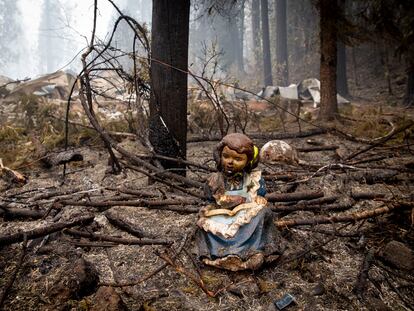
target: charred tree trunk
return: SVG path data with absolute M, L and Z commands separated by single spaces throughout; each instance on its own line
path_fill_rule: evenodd
M 264 69 L 263 67 L 264 77 L 264 82 L 265 86 L 273 85 L 271 60 L 270 47 L 269 25 L 268 16 L 268 0 L 261 0 L 261 11 L 262 31 L 262 35 L 263 57 L 263 61 Z
M 244 52 L 243 54 L 244 46 L 244 21 L 245 15 L 244 10 L 245 8 L 244 1 L 241 5 L 241 7 L 239 17 L 239 21 L 238 25 L 239 29 L 238 34 L 239 32 L 238 40 L 239 38 L 238 51 L 238 58 L 237 60 L 239 73 L 242 74 L 244 73 Z
M 412 61 L 409 66 L 407 72 L 407 82 L 406 93 L 404 99 L 404 104 L 407 106 L 414 106 L 414 61 Z
M 188 51 L 189 23 L 190 0 L 173 1 L 163 0 L 153 0 L 153 7 L 151 51 L 152 49 L 151 70 L 152 89 L 150 103 L 149 139 L 156 153 L 171 157 L 179 157 L 185 159 L 186 155 L 187 113 L 187 83 Z M 185 165 L 163 160 L 162 165 L 166 168 L 180 168 L 185 169 Z
M 256 68 L 260 68 L 260 61 L 259 63 L 260 55 L 260 32 L 260 0 L 252 0 L 251 12 L 252 20 L 252 46 L 253 54 L 255 65 Z
M 328 121 L 335 119 L 338 113 L 336 82 L 337 50 L 337 25 L 336 27 L 338 7 L 337 1 L 327 0 L 319 0 L 320 24 L 320 35 L 321 53 L 320 68 L 321 94 L 319 120 Z
M 337 84 L 336 82 L 337 88 L 337 92 L 341 95 L 345 97 L 349 95 L 348 85 L 347 72 L 347 67 L 346 46 L 343 38 L 338 38 L 337 43 Z M 340 15 L 344 16 L 346 7 L 345 4 L 345 0 L 338 0 L 338 7 L 339 11 L 338 16 Z
M 337 62 L 338 60 L 337 69 L 337 90 L 339 94 L 345 97 L 349 95 L 348 85 L 347 78 L 347 73 L 346 66 L 347 68 L 346 48 L 345 44 L 340 40 L 338 40 L 337 45 Z
M 277 85 L 286 86 L 288 85 L 288 64 L 287 41 L 287 26 L 286 19 L 287 5 L 286 0 L 275 0 L 276 20 L 276 50 L 277 72 Z

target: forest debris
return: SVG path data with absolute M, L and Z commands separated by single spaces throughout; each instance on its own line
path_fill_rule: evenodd
M 23 185 L 27 183 L 28 178 L 22 174 L 16 171 L 4 166 L 3 163 L 2 159 L 0 157 L 0 178 L 11 184 L 13 183 L 16 184 Z
M 305 192 L 283 193 L 269 193 L 265 195 L 266 199 L 270 202 L 287 202 L 305 200 L 316 199 L 324 196 L 324 193 L 321 191 L 317 191 L 315 192 Z
M 146 233 L 127 222 L 127 221 L 117 217 L 112 213 L 108 211 L 105 215 L 109 222 L 110 223 L 114 226 L 123 230 L 134 236 L 139 238 L 146 237 L 152 237 L 152 236 Z
M 160 239 L 146 239 L 142 238 L 138 239 L 126 238 L 115 237 L 102 234 L 98 234 L 82 231 L 71 229 L 67 229 L 63 231 L 63 232 L 73 236 L 80 237 L 84 237 L 93 240 L 100 241 L 104 241 L 128 245 L 170 245 L 174 242 L 168 240 Z
M 109 201 L 73 201 L 65 200 L 58 202 L 64 205 L 77 206 L 89 206 L 98 208 L 101 212 L 115 206 L 127 206 L 146 207 L 184 212 L 191 213 L 198 212 L 200 208 L 194 207 L 184 207 L 181 205 L 194 205 L 199 203 L 199 201 L 192 199 L 176 199 L 154 200 L 147 200 L 142 199 L 138 200 L 128 200 L 130 201 L 123 200 L 119 201 L 115 200 Z M 180 205 L 178 206 L 172 206 L 174 205 Z
M 62 268 L 57 282 L 55 282 L 47 293 L 47 297 L 53 298 L 52 301 L 57 301 L 57 305 L 61 306 L 71 299 L 79 299 L 94 292 L 99 280 L 98 274 L 94 266 L 83 258 L 80 258 L 74 262 L 69 263 L 68 266 Z
M 313 225 L 331 223 L 349 222 L 354 221 L 375 217 L 383 214 L 388 213 L 398 208 L 406 208 L 408 205 L 403 202 L 395 202 L 387 206 L 380 207 L 375 209 L 366 211 L 358 212 L 347 214 L 342 214 L 331 216 L 322 216 L 311 218 L 304 218 L 281 220 L 276 221 L 275 223 L 279 228 L 296 226 L 305 225 Z
M 162 270 L 168 266 L 168 263 L 164 263 L 156 269 L 140 279 L 135 281 L 130 282 L 118 283 L 100 283 L 99 286 L 121 287 L 134 286 L 146 281 Z M 184 236 L 182 244 L 178 248 L 174 253 L 172 257 L 173 260 L 181 253 L 188 241 L 193 236 L 195 232 L 195 230 L 194 230 L 190 233 L 188 233 Z
M 335 150 L 339 148 L 339 146 L 337 145 L 322 145 L 322 146 L 304 147 L 295 149 L 299 152 L 309 152 L 324 151 Z
M 271 208 L 273 212 L 284 212 L 305 211 L 325 211 L 323 212 L 330 211 L 341 211 L 346 210 L 352 208 L 352 203 L 342 203 L 340 204 L 334 204 L 322 205 L 318 204 L 310 205 L 301 204 L 289 206 L 275 206 Z
M 108 287 L 100 287 L 93 298 L 91 302 L 92 304 L 89 310 L 92 311 L 126 311 L 127 309 L 121 298 L 118 294 L 113 287 Z
M 216 297 L 220 290 L 215 293 L 209 290 L 204 283 L 204 282 L 201 277 L 195 275 L 189 271 L 183 266 L 178 263 L 171 257 L 168 255 L 169 254 L 156 252 L 156 254 L 175 270 L 177 272 L 185 276 L 202 289 L 202 291 L 206 293 L 209 297 Z
M 386 262 L 397 268 L 405 270 L 414 270 L 414 256 L 413 251 L 404 244 L 400 242 L 394 240 L 389 242 L 381 249 L 379 253 L 379 257 L 383 259 Z
M 369 170 L 358 172 L 353 172 L 348 176 L 354 180 L 360 182 L 365 182 L 368 184 L 373 184 L 383 182 L 390 182 L 395 178 L 398 173 L 397 171 L 391 170 L 381 169 L 383 170 L 375 169 L 371 169 Z
M 29 240 L 45 236 L 54 232 L 60 231 L 64 229 L 79 225 L 90 223 L 94 218 L 94 216 L 83 216 L 68 222 L 60 222 L 49 225 L 45 225 L 45 226 L 22 232 L 15 233 L 13 234 L 0 236 L 0 246 L 10 245 L 14 243 L 23 241 L 23 240 L 26 235 L 28 240 Z
M 51 167 L 60 165 L 76 161 L 83 161 L 83 155 L 80 153 L 76 151 L 70 150 L 69 150 L 57 153 L 52 153 L 41 159 L 42 162 L 46 168 L 51 168 Z
M 410 121 L 399 127 L 395 129 L 394 129 L 388 134 L 377 141 L 373 144 L 369 146 L 363 148 L 352 153 L 345 158 L 346 161 L 348 161 L 359 155 L 368 151 L 374 148 L 383 144 L 389 140 L 397 134 L 404 131 L 408 129 L 414 125 L 414 121 L 410 120 Z
M 382 198 L 386 197 L 384 193 L 372 192 L 364 191 L 360 191 L 356 189 L 351 189 L 351 197 L 355 200 L 370 200 L 375 199 Z
M 354 285 L 353 292 L 357 295 L 359 299 L 363 299 L 364 292 L 367 285 L 368 273 L 373 262 L 375 258 L 375 251 L 372 249 L 370 249 L 365 256 L 363 262 L 362 262 L 360 271 L 357 280 L 356 284 Z
M 23 238 L 22 250 L 17 263 L 15 269 L 12 274 L 9 278 L 1 293 L 0 298 L 0 309 L 2 309 L 3 304 L 7 296 L 9 290 L 11 289 L 16 278 L 23 263 L 24 258 L 26 254 L 27 244 L 27 237 L 25 234 Z
M 33 210 L 22 208 L 9 208 L 6 206 L 2 206 L 0 201 L 0 217 L 4 217 L 9 219 L 18 218 L 28 218 L 39 219 L 45 216 L 45 212 L 41 211 Z

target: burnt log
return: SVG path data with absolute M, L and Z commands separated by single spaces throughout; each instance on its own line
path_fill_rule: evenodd
M 316 192 L 306 192 L 284 193 L 269 193 L 264 197 L 270 202 L 290 202 L 294 201 L 307 200 L 316 199 L 324 196 L 323 192 L 322 191 L 318 191 Z

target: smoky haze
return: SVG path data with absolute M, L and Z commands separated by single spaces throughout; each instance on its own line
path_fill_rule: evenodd
M 15 79 L 22 79 L 26 77 L 34 77 L 61 69 L 77 71 L 80 67 L 79 54 L 86 46 L 91 34 L 93 23 L 93 11 L 94 1 L 46 0 L 39 1 L 33 0 L 0 0 L 0 74 Z M 114 2 L 125 12 L 141 22 L 150 23 L 152 0 L 119 0 Z M 101 40 L 105 40 L 112 26 L 111 22 L 116 18 L 117 14 L 111 4 L 107 1 L 99 1 L 96 35 Z
M 0 74 L 15 79 L 31 78 L 61 69 L 76 71 L 80 69 L 80 53 L 86 47 L 92 31 L 94 1 L 46 0 L 39 1 L 31 0 L 0 0 L 0 40 L 1 44 L 0 57 Z M 261 49 L 260 29 L 253 29 L 254 10 L 251 1 L 225 1 L 214 7 L 211 1 L 192 1 L 190 27 L 189 66 L 192 71 L 198 73 L 202 72 L 207 59 L 211 60 L 209 65 L 205 69 L 209 77 L 220 79 L 230 77 L 237 81 L 246 80 L 246 73 L 252 73 L 251 77 L 260 81 L 263 68 Z M 114 2 L 123 12 L 150 28 L 151 22 L 152 0 L 119 0 Z M 105 41 L 110 34 L 118 14 L 108 1 L 99 1 L 96 33 L 99 40 Z M 125 52 L 131 52 L 133 34 L 125 22 L 121 22 L 111 45 Z M 299 45 L 292 44 L 292 39 L 289 48 L 291 61 L 302 58 L 304 53 L 313 52 L 312 47 L 316 46 L 315 42 L 306 42 L 306 51 Z M 317 26 L 317 13 L 309 1 L 302 5 L 306 11 L 303 18 L 311 28 Z M 292 25 L 288 24 L 288 36 L 301 39 L 295 23 L 301 22 L 297 16 Z M 271 30 L 275 27 L 273 6 L 269 4 L 269 26 Z M 274 31 L 271 31 L 271 54 L 274 58 L 275 40 Z M 120 63 L 126 67 L 130 66 L 128 57 L 120 58 Z M 317 76 L 317 68 L 306 67 L 310 75 Z

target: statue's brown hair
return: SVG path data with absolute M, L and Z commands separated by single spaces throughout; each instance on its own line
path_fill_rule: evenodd
M 221 154 L 225 146 L 241 154 L 247 155 L 248 163 L 244 170 L 250 172 L 253 168 L 257 167 L 259 160 L 259 155 L 254 159 L 254 144 L 252 140 L 244 134 L 238 133 L 232 133 L 225 136 L 216 147 L 213 152 L 213 156 L 216 163 L 216 166 L 219 171 L 222 169 L 221 164 Z

